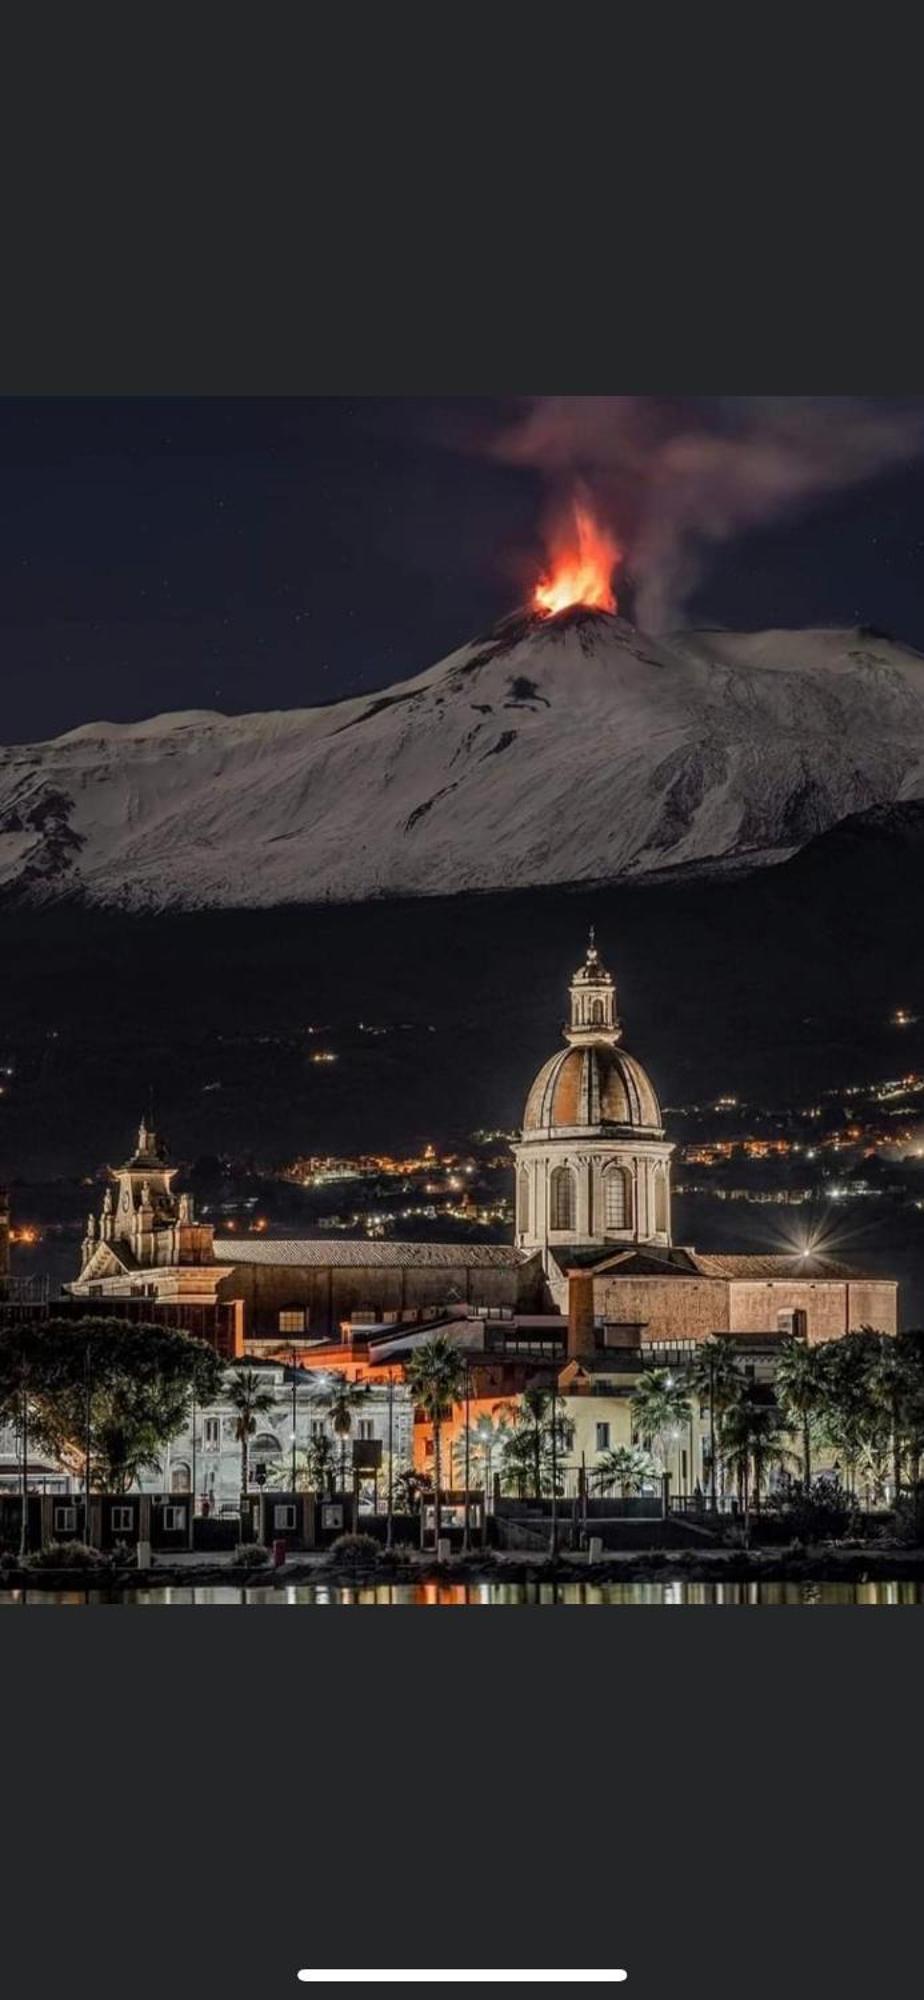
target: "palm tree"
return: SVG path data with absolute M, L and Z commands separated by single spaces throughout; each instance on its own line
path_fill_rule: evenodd
M 763 1400 L 749 1382 L 724 1413 L 720 1431 L 719 1446 L 724 1462 L 737 1481 L 742 1500 L 746 1532 L 749 1528 L 751 1493 L 758 1512 L 764 1478 L 773 1466 L 785 1467 L 795 1461 L 795 1456 L 784 1441 L 785 1423 L 781 1412 L 775 1403 Z
M 610 1492 L 615 1485 L 619 1487 L 621 1499 L 625 1500 L 633 1493 L 641 1492 L 646 1482 L 656 1476 L 657 1468 L 649 1452 L 636 1445 L 621 1445 L 610 1448 L 602 1454 L 599 1465 L 594 1468 L 592 1477 L 602 1492 Z
M 827 1400 L 827 1372 L 824 1348 L 809 1346 L 805 1339 L 789 1338 L 780 1350 L 774 1385 L 778 1402 L 784 1415 L 801 1434 L 802 1452 L 802 1481 L 806 1495 L 810 1493 L 812 1470 L 812 1438 Z
M 527 1416 L 532 1426 L 533 1472 L 533 1495 L 538 1499 L 541 1491 L 541 1468 L 543 1428 L 550 1409 L 551 1396 L 548 1390 L 540 1386 L 531 1386 L 524 1389 L 520 1398 L 520 1408 Z
M 332 1441 L 325 1433 L 310 1439 L 305 1448 L 297 1451 L 295 1461 L 295 1478 L 296 1490 L 313 1492 L 319 1501 L 326 1493 L 333 1494 L 335 1459 Z M 292 1460 L 287 1454 L 274 1465 L 270 1471 L 269 1484 L 284 1490 L 291 1490 Z
M 344 1376 L 335 1376 L 328 1398 L 331 1428 L 340 1441 L 340 1491 L 345 1492 L 346 1452 L 346 1442 L 352 1430 L 353 1413 L 366 1399 L 370 1393 L 368 1386 L 355 1381 L 351 1382 Z
M 718 1459 L 716 1440 L 717 1422 L 738 1393 L 743 1378 L 727 1341 L 712 1335 L 701 1344 L 685 1373 L 685 1384 L 699 1402 L 707 1401 L 709 1418 L 710 1462 L 709 1478 L 711 1503 L 714 1511 L 717 1504 L 717 1481 Z
M 484 1411 L 469 1427 L 468 1434 L 470 1471 L 480 1464 L 485 1509 L 487 1509 L 492 1487 L 494 1455 L 512 1433 L 504 1411 L 497 1418 Z M 453 1456 L 456 1468 L 464 1478 L 466 1434 L 464 1425 L 453 1447 Z
M 393 1483 L 394 1512 L 414 1514 L 421 1510 L 423 1497 L 431 1495 L 433 1483 L 431 1474 L 424 1470 L 417 1470 L 412 1467 L 406 1467 L 395 1475 Z
M 509 1431 L 502 1445 L 502 1478 L 505 1488 L 514 1492 L 518 1499 L 526 1499 L 531 1472 L 534 1468 L 532 1432 L 529 1426 L 514 1426 Z
M 550 1493 L 561 1498 L 564 1491 L 563 1468 L 564 1459 L 573 1442 L 573 1424 L 561 1414 L 561 1398 L 555 1397 L 555 1415 L 551 1414 L 552 1396 L 549 1396 L 550 1413 L 540 1432 L 540 1449 L 538 1483 L 536 1488 L 535 1432 L 533 1424 L 520 1422 L 503 1433 L 502 1454 L 502 1476 L 507 1490 L 513 1490 L 518 1498 L 526 1499 L 532 1484 L 536 1499 Z
M 885 1491 L 888 1455 L 881 1442 L 872 1436 L 861 1446 L 856 1467 L 865 1493 L 867 1511 L 882 1503 Z
M 406 1365 L 406 1378 L 415 1403 L 432 1422 L 434 1441 L 434 1548 L 439 1540 L 440 1514 L 442 1425 L 448 1412 L 462 1394 L 465 1375 L 465 1360 L 448 1336 L 436 1334 L 413 1353 Z
M 866 1327 L 823 1344 L 824 1392 L 820 1429 L 825 1442 L 839 1453 L 848 1469 L 848 1486 L 853 1491 L 858 1463 L 869 1451 L 886 1456 L 896 1441 L 890 1426 L 889 1400 L 883 1396 L 884 1380 L 877 1379 L 884 1348 L 891 1348 L 891 1337 L 881 1335 Z
M 237 1371 L 231 1378 L 225 1392 L 235 1414 L 234 1434 L 241 1447 L 241 1495 L 245 1498 L 248 1488 L 248 1441 L 256 1431 L 258 1419 L 271 1413 L 276 1405 L 273 1392 L 262 1385 L 260 1377 L 251 1369 Z
M 667 1444 L 676 1434 L 681 1424 L 689 1419 L 689 1402 L 688 1393 L 682 1382 L 666 1368 L 654 1368 L 643 1377 L 631 1394 L 633 1427 L 649 1450 L 657 1444 L 662 1472 L 666 1470 Z
M 874 1400 L 888 1420 L 892 1457 L 893 1506 L 897 1506 L 901 1495 L 906 1405 L 910 1386 L 906 1356 L 900 1346 L 898 1337 L 879 1336 L 879 1351 L 871 1371 L 871 1387 Z

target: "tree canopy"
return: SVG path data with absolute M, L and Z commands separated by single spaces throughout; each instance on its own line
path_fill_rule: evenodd
M 124 1493 L 141 1472 L 157 1466 L 166 1447 L 187 1421 L 191 1397 L 201 1402 L 213 1401 L 220 1392 L 222 1365 L 210 1345 L 160 1324 L 90 1317 L 16 1323 L 0 1330 L 0 1411 L 7 1420 L 19 1421 L 25 1399 L 31 1438 L 54 1458 L 76 1470 L 84 1466 L 89 1431 L 91 1484 L 102 1492 Z

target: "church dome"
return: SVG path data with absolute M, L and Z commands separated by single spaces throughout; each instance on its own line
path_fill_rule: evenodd
M 528 1095 L 523 1124 L 523 1136 L 545 1132 L 609 1132 L 616 1128 L 660 1135 L 662 1128 L 661 1110 L 653 1087 L 641 1064 L 618 1045 L 601 1041 L 569 1046 L 556 1053 L 540 1070 Z

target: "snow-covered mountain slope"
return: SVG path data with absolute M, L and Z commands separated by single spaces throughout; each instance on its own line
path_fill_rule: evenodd
M 203 711 L 166 715 L 136 724 L 92 723 L 47 743 L 0 750 L 0 885 L 38 896 L 78 893 L 127 907 L 249 905 L 592 881 L 710 864 L 779 859 L 851 812 L 924 794 L 924 657 L 886 637 L 856 630 L 683 633 L 655 642 L 606 612 L 576 611 L 551 619 L 517 616 L 412 680 L 328 707 L 233 717 Z

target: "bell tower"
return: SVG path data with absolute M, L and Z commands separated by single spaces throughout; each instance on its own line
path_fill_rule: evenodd
M 174 1193 L 172 1184 L 178 1170 L 167 1163 L 166 1149 L 153 1129 L 142 1118 L 133 1155 L 121 1166 L 109 1170 L 111 1184 L 105 1191 L 98 1223 L 90 1216 L 82 1250 L 84 1268 L 92 1262 L 100 1245 L 110 1246 L 117 1254 L 124 1249 L 129 1269 L 139 1271 L 209 1263 L 213 1260 L 212 1225 L 197 1221 L 191 1195 Z

